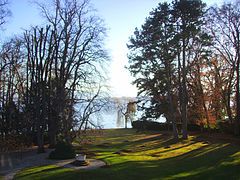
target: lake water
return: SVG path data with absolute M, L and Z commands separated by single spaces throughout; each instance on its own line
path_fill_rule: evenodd
M 121 119 L 121 123 L 117 122 L 118 120 L 118 110 L 114 108 L 110 108 L 108 109 L 104 109 L 106 110 L 99 113 L 90 115 L 90 121 L 94 124 L 103 129 L 122 128 L 126 127 L 125 126 L 125 120 L 124 115 Z M 84 107 L 82 103 L 81 106 L 77 104 L 76 107 L 76 111 L 78 111 L 82 114 L 84 110 L 85 106 Z M 140 119 L 142 115 L 142 111 L 137 111 L 133 119 L 134 120 L 138 120 Z M 167 120 L 163 117 L 161 117 L 155 122 L 164 122 Z M 130 128 L 132 127 L 130 122 L 128 122 L 127 127 Z M 114 105 L 112 105 L 108 107 L 114 107 Z
M 106 129 L 119 128 L 123 128 L 125 127 L 124 120 L 123 118 L 122 121 L 122 122 L 120 126 L 117 125 L 117 121 L 118 117 L 117 111 L 113 112 L 105 113 L 101 114 L 101 116 L 95 117 L 95 118 L 94 122 L 99 125 L 102 127 L 100 128 Z M 141 116 L 140 113 L 137 113 L 135 117 L 134 116 L 134 120 L 138 120 L 140 117 Z M 166 121 L 164 117 L 160 117 L 157 121 L 158 122 L 164 122 Z M 127 126 L 129 128 L 131 128 L 132 127 L 130 121 Z

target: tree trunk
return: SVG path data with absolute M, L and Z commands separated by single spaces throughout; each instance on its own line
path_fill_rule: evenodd
M 173 129 L 173 133 L 174 139 L 178 139 L 178 134 L 177 129 L 176 120 L 174 116 L 174 111 L 172 99 L 172 96 L 169 89 L 168 91 L 168 95 L 169 103 L 170 115 L 169 113 L 170 120 L 172 123 Z
M 127 129 L 128 116 L 126 113 L 125 118 L 125 128 Z
M 182 83 L 181 79 L 182 75 L 181 70 L 181 62 L 180 58 L 181 59 L 180 55 L 180 51 L 178 49 L 178 84 L 179 88 L 178 86 L 179 92 L 178 91 L 179 106 L 179 112 L 181 116 L 179 117 L 181 118 L 180 121 L 182 124 L 182 112 L 183 98 Z
M 233 119 L 231 107 L 231 92 L 229 88 L 227 95 L 227 101 L 226 106 L 227 112 L 229 119 L 230 123 L 233 124 Z
M 46 152 L 44 150 L 44 140 L 43 131 L 43 127 L 40 116 L 40 107 L 39 103 L 37 103 L 36 114 L 36 118 L 35 116 L 37 123 L 36 121 L 37 127 L 37 137 L 38 149 L 38 153 L 42 153 Z
M 168 93 L 169 107 L 169 116 L 170 120 L 172 123 L 173 129 L 173 133 L 174 139 L 178 139 L 178 133 L 177 129 L 176 120 L 174 116 L 174 109 L 172 97 L 172 85 L 171 87 L 172 81 L 171 74 L 171 70 L 169 62 L 167 62 L 167 65 L 166 65 L 168 73 L 168 77 L 167 88 Z
M 185 37 L 183 37 L 183 55 L 182 59 L 183 57 L 182 72 L 182 86 L 183 90 L 182 88 L 183 93 L 182 95 L 183 99 L 182 106 L 182 125 L 183 135 L 183 139 L 188 139 L 187 126 L 187 97 L 186 80 L 186 52 Z
M 40 88 L 41 88 L 39 84 L 31 84 L 34 85 L 35 97 L 35 102 L 34 100 L 35 106 L 35 116 L 37 128 L 37 133 L 38 153 L 44 153 L 44 145 L 43 128 L 43 123 L 42 119 L 43 121 L 41 114 L 41 109 L 42 111 L 41 107 L 40 102 L 41 104 L 40 99 L 40 90 L 41 92 Z
M 240 135 L 239 129 L 240 109 L 240 101 L 239 86 L 239 67 L 240 59 L 239 48 L 236 50 L 238 51 L 237 55 L 238 53 L 238 58 L 237 62 L 236 73 L 237 77 L 236 78 L 236 110 L 237 114 L 236 115 L 234 127 L 235 127 L 234 130 L 234 134 L 238 136 L 239 135 Z
M 44 153 L 45 152 L 44 147 L 44 137 L 41 129 L 39 127 L 38 129 L 37 135 L 38 147 L 38 153 Z
M 232 90 L 231 85 L 232 87 L 232 81 L 234 73 L 232 73 L 232 74 L 229 78 L 229 82 L 228 82 L 229 84 L 227 85 L 223 94 L 223 102 L 226 109 L 227 115 L 229 119 L 230 124 L 232 125 L 234 124 L 232 111 L 231 106 L 231 94 Z
M 48 136 L 49 134 L 49 148 L 55 148 L 57 141 L 56 143 L 56 139 L 57 129 L 56 122 L 55 118 L 57 117 L 51 117 L 49 121 L 49 129 L 48 134 L 49 132 Z
M 201 81 L 201 77 L 200 74 L 201 74 L 200 70 L 200 66 L 201 65 L 197 64 L 198 72 L 198 83 L 200 87 L 201 99 L 202 104 L 205 114 L 207 122 L 208 133 L 209 132 L 210 132 L 209 117 L 207 108 L 205 102 L 205 97 Z M 201 131 L 203 131 L 203 127 L 201 127 Z M 202 124 L 203 126 L 203 123 Z

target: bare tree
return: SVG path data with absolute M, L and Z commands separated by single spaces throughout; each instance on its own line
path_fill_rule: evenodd
M 4 147 L 4 142 L 11 142 L 10 138 L 16 142 L 18 140 L 11 138 L 20 135 L 25 135 L 26 131 L 23 131 L 25 125 L 26 125 L 19 111 L 21 107 L 23 88 L 22 60 L 23 56 L 21 50 L 22 46 L 22 42 L 17 38 L 11 39 L 3 44 L 1 48 L 0 55 L 0 62 L 1 60 L 0 67 L 1 68 L 0 75 L 0 132 L 1 138 L 4 138 L 3 145 Z
M 57 133 L 63 135 L 62 140 L 68 143 L 72 142 L 74 135 L 75 128 L 79 123 L 75 107 L 76 103 L 80 103 L 84 111 L 79 121 L 87 128 L 92 122 L 89 117 L 102 110 L 107 101 L 103 95 L 106 90 L 105 81 L 105 66 L 109 59 L 105 50 L 103 42 L 105 35 L 105 29 L 102 21 L 88 6 L 88 1 L 66 0 L 52 0 L 52 6 L 46 6 L 38 3 L 47 22 L 45 27 L 37 26 L 25 31 L 24 36 L 4 45 L 0 57 L 1 61 L 0 68 L 0 96 L 1 100 L 0 105 L 0 132 L 2 136 L 19 130 L 19 134 L 22 134 L 26 129 L 37 135 L 38 149 L 39 152 L 44 152 L 44 133 L 48 131 L 50 138 L 50 144 L 53 148 L 56 144 Z M 6 110 L 12 114 L 13 110 L 20 113 L 24 120 L 18 123 L 17 118 L 7 117 Z M 15 124 L 26 125 L 22 122 L 32 120 L 23 129 L 19 129 Z M 85 97 L 79 102 L 79 96 Z
M 26 31 L 24 35 L 24 39 L 26 50 L 26 88 L 25 101 L 26 105 L 33 106 L 30 108 L 34 109 L 33 117 L 36 125 L 36 129 L 38 142 L 38 152 L 44 152 L 44 140 L 43 135 L 46 130 L 46 125 L 49 118 L 47 115 L 48 109 L 50 109 L 49 101 L 50 99 L 50 89 L 52 64 L 53 64 L 52 58 L 53 54 L 53 49 L 52 34 L 49 25 L 45 28 L 41 28 L 37 27 L 32 28 L 30 31 Z
M 234 133 L 239 136 L 240 130 L 239 124 L 240 120 L 240 92 L 239 85 L 240 79 L 239 75 L 240 65 L 240 1 L 236 0 L 235 2 L 224 3 L 221 7 L 211 7 L 209 13 L 210 16 L 209 21 L 209 27 L 214 38 L 215 38 L 216 43 L 215 47 L 217 51 L 229 64 L 232 68 L 236 78 L 236 82 L 235 87 L 236 91 L 236 107 L 235 128 Z M 233 78 L 229 78 L 229 80 L 233 80 Z M 231 82 L 229 85 L 231 86 Z
M 117 118 L 117 125 L 121 125 L 124 118 L 125 129 L 127 127 L 128 122 L 133 122 L 136 111 L 136 103 L 133 98 L 129 98 L 123 97 L 121 98 L 113 98 L 114 103 L 117 110 L 118 115 Z
M 74 112 L 72 108 L 67 111 L 65 110 L 67 107 L 73 107 L 75 102 L 74 100 L 77 90 L 81 89 L 82 82 L 86 82 L 87 77 L 93 78 L 98 75 L 103 64 L 108 59 L 105 51 L 103 48 L 103 39 L 105 35 L 105 29 L 102 24 L 102 20 L 91 12 L 92 11 L 88 6 L 88 1 L 84 0 L 80 2 L 75 0 L 70 1 L 66 0 L 54 0 L 51 8 L 41 4 L 38 4 L 42 11 L 43 15 L 47 20 L 52 29 L 54 46 L 53 65 L 53 77 L 56 84 L 55 107 L 58 119 L 56 120 L 62 123 L 57 123 L 55 122 L 51 123 L 52 129 L 57 129 L 53 126 L 57 124 L 61 125 L 62 131 L 67 141 L 70 142 L 69 132 L 73 130 L 73 118 Z
M 78 125 L 77 125 L 79 132 L 82 130 L 86 130 L 90 128 L 91 127 L 96 128 L 96 129 L 101 127 L 101 126 L 97 121 L 98 117 L 101 117 L 101 114 L 108 111 L 109 107 L 109 99 L 107 95 L 102 91 L 103 87 L 99 86 L 98 88 L 96 87 L 90 90 L 91 91 L 86 91 L 79 94 L 79 99 L 76 100 L 76 106 L 77 112 L 76 114 L 78 121 L 77 120 Z
M 8 17 L 11 16 L 11 12 L 8 7 L 9 5 L 9 1 L 7 0 L 0 0 L 0 26 L 1 26 L 6 23 Z

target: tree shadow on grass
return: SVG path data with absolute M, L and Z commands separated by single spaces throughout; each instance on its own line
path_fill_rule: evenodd
M 24 180 L 29 179 L 29 180 L 33 179 L 50 180 L 54 180 L 58 179 L 65 180 L 73 180 L 78 179 L 91 180 L 102 179 L 106 180 L 115 179 L 115 175 L 114 171 L 108 170 L 113 168 L 103 168 L 91 170 L 74 170 L 60 167 L 58 168 L 52 168 L 40 171 L 34 172 L 35 173 L 30 173 L 23 175 L 18 175 L 13 178 L 16 180 Z
M 132 162 L 125 164 L 118 165 L 121 167 L 120 171 L 126 171 L 123 169 L 128 168 L 129 170 L 134 169 L 141 172 L 141 176 L 135 178 L 150 179 L 235 179 L 240 178 L 240 172 L 239 174 L 240 164 L 240 160 L 236 164 L 236 160 L 231 156 L 237 152 L 238 152 L 238 148 L 234 148 L 230 145 L 223 146 L 219 145 L 213 146 L 210 145 L 196 150 L 194 150 L 179 156 L 155 161 L 146 161 Z M 223 163 L 227 161 L 229 163 Z
M 41 179 L 73 179 L 96 180 L 94 179 L 103 180 L 108 180 L 112 179 L 116 180 L 129 179 L 127 180 L 142 179 L 167 179 L 169 180 L 178 179 L 239 179 L 240 177 L 239 168 L 240 170 L 240 160 L 236 163 L 236 157 L 232 156 L 238 152 L 239 152 L 239 147 L 235 147 L 230 144 L 225 145 L 221 144 L 211 144 L 175 157 L 165 159 L 146 161 L 128 161 L 113 165 L 110 168 L 93 170 L 89 171 L 77 171 L 62 169 L 54 168 L 47 170 L 42 171 L 27 175 L 23 178 L 29 179 L 34 178 L 41 177 Z
M 177 147 L 173 148 L 172 148 L 169 146 L 168 148 L 167 147 L 165 151 L 158 152 L 153 154 L 154 155 L 158 155 L 162 153 L 165 153 L 177 150 L 184 148 L 189 147 L 192 145 L 196 144 L 196 142 L 192 142 L 192 143 Z M 193 151 L 197 151 L 202 149 L 207 146 L 208 145 L 200 147 L 199 148 L 191 151 L 192 152 Z M 169 147 L 170 148 L 171 148 L 170 150 Z M 185 152 L 184 154 L 186 154 Z
M 138 140 L 134 141 L 134 143 L 140 143 L 138 144 L 143 143 L 144 143 L 157 140 L 164 139 L 168 139 L 169 137 L 164 136 L 166 135 L 160 134 L 162 135 L 158 135 L 153 137 L 145 138 Z
M 16 177 L 15 178 L 15 179 L 19 179 L 23 178 L 24 179 L 26 177 L 33 176 L 43 173 L 47 173 L 53 171 L 57 171 L 63 169 L 63 167 L 59 167 L 61 166 L 57 167 L 53 167 L 45 168 L 42 170 L 37 170 L 32 172 L 26 173 L 20 174 L 22 173 L 18 173 Z M 28 169 L 23 170 L 26 171 L 30 170 L 29 171 L 32 169 L 37 168 L 41 168 L 40 166 L 38 167 L 32 167 Z M 42 167 L 44 167 L 43 165 Z

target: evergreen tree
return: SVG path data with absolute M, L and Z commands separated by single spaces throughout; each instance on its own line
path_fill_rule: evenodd
M 176 48 L 174 38 L 176 31 L 174 25 L 174 19 L 172 16 L 170 6 L 166 3 L 160 3 L 158 8 L 151 12 L 150 17 L 146 21 L 141 30 L 136 29 L 133 37 L 131 37 L 128 47 L 132 53 L 129 56 L 129 61 L 130 65 L 128 68 L 132 75 L 137 79 L 133 82 L 135 83 L 139 90 L 139 95 L 143 94 L 151 98 L 151 109 L 144 108 L 146 112 L 145 115 L 146 118 L 158 118 L 164 112 L 155 114 L 151 112 L 152 106 L 157 107 L 156 111 L 160 112 L 165 108 L 161 108 L 162 105 L 165 106 L 168 104 L 168 116 L 173 126 L 173 133 L 175 138 L 179 138 L 178 137 L 176 126 L 176 121 L 173 115 L 174 114 L 174 110 L 172 97 L 173 93 L 173 79 L 172 81 L 174 70 L 174 60 L 176 56 Z M 166 99 L 162 97 L 167 97 L 167 102 L 162 100 Z
M 181 113 L 183 136 L 184 140 L 188 138 L 187 131 L 187 106 L 188 102 L 187 87 L 187 62 L 191 61 L 192 54 L 194 50 L 193 46 L 196 41 L 201 41 L 202 33 L 201 28 L 204 23 L 203 18 L 205 13 L 204 8 L 206 5 L 200 0 L 176 0 L 173 3 L 173 12 L 172 10 L 173 15 L 176 19 L 177 31 L 176 39 L 179 46 L 178 52 L 179 80 L 179 86 L 181 90 L 179 94 L 181 100 L 180 103 L 181 108 Z
M 173 125 L 174 137 L 177 138 L 176 120 L 174 116 L 175 112 L 174 111 L 180 110 L 182 123 L 183 134 L 183 138 L 187 140 L 187 107 L 188 101 L 187 84 L 188 62 L 192 62 L 195 57 L 200 55 L 204 49 L 203 47 L 209 45 L 206 41 L 208 38 L 207 34 L 203 34 L 202 27 L 204 24 L 204 12 L 205 4 L 200 0 L 174 0 L 171 4 L 165 3 L 160 3 L 157 9 L 151 12 L 145 23 L 140 30 L 136 29 L 133 37 L 130 38 L 130 43 L 127 45 L 130 51 L 129 60 L 130 65 L 128 68 L 133 76 L 136 78 L 134 82 L 139 90 L 139 95 L 143 94 L 149 98 L 150 96 L 150 107 L 144 108 L 145 112 L 145 118 L 158 118 L 162 113 L 169 118 Z M 174 109 L 173 96 L 176 91 L 178 86 L 179 102 L 179 107 Z M 199 51 L 196 51 L 196 46 L 201 47 Z M 178 73 L 176 73 L 176 66 L 178 63 Z M 165 107 L 169 105 L 168 109 Z

